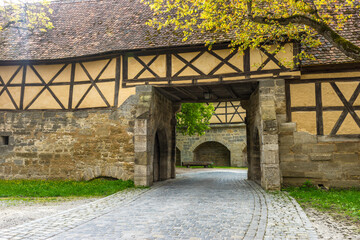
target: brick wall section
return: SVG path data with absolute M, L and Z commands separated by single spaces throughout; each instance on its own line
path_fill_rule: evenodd
M 0 135 L 9 136 L 9 145 L 0 147 L 0 179 L 64 179 L 87 180 L 100 176 L 105 176 L 124 179 L 133 179 L 134 165 L 134 149 L 132 135 L 134 123 L 123 117 L 118 109 L 100 109 L 96 110 L 62 111 L 34 111 L 12 112 L 0 112 Z
M 283 181 L 284 185 L 300 185 L 309 179 L 315 184 L 322 184 L 329 187 L 348 187 L 360 185 L 360 139 L 353 139 L 337 137 L 319 136 L 309 134 L 309 133 L 296 131 L 296 123 L 284 123 L 280 125 L 280 151 L 281 169 L 283 177 Z
M 180 150 L 181 162 L 185 162 L 194 161 L 194 152 L 197 147 L 204 143 L 209 142 L 216 142 L 221 144 L 227 148 L 230 152 L 230 158 L 231 166 L 238 167 L 242 167 L 247 166 L 246 139 L 246 128 L 245 124 L 219 124 L 217 125 L 213 125 L 210 130 L 206 131 L 205 135 L 199 136 L 185 136 L 181 134 L 177 134 L 176 142 L 179 150 Z

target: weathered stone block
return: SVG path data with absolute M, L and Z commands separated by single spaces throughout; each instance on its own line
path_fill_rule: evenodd
M 332 153 L 311 153 L 310 156 L 310 160 L 315 161 L 328 161 L 332 160 Z
M 358 163 L 359 161 L 359 155 L 355 153 L 334 153 L 333 155 L 334 157 L 334 161 L 346 162 L 349 163 L 354 162 Z
M 277 124 L 277 120 L 267 120 L 263 121 L 263 133 L 266 134 L 276 134 L 278 129 Z
M 13 161 L 15 165 L 21 165 L 19 166 L 24 165 L 24 160 L 21 159 L 17 159 Z
M 281 162 L 281 167 L 283 170 L 290 171 L 302 171 L 304 172 L 309 171 L 320 172 L 318 171 L 319 167 L 319 163 L 318 162 L 304 161 L 296 161 L 292 162 Z
M 143 152 L 147 151 L 147 136 L 139 135 L 141 136 L 134 136 L 134 148 L 135 152 Z
M 148 163 L 148 152 L 135 152 L 135 164 L 143 165 L 147 165 Z
M 294 143 L 297 144 L 305 144 L 303 143 L 310 144 L 316 144 L 317 142 L 317 137 L 316 135 L 312 135 L 306 132 L 294 132 L 293 137 L 294 135 Z
M 279 127 L 279 133 L 281 134 L 288 133 L 293 134 L 291 133 L 296 132 L 296 128 L 297 128 L 296 122 L 289 122 L 285 123 L 281 123 Z
M 280 145 L 286 146 L 290 146 L 294 144 L 294 140 L 293 135 L 280 135 L 279 142 Z
M 336 144 L 338 153 L 339 152 L 360 152 L 360 142 L 337 142 Z
M 309 159 L 309 155 L 307 154 L 302 154 L 296 153 L 298 154 L 294 154 L 295 160 L 296 161 L 308 161 Z
M 279 145 L 277 144 L 265 144 L 267 145 L 262 145 L 261 149 L 263 150 L 261 151 L 278 151 L 279 149 Z
M 279 165 L 273 167 L 270 165 L 262 165 L 262 169 L 261 186 L 266 190 L 280 190 L 281 186 L 281 181 Z
M 37 153 L 29 152 L 18 152 L 14 154 L 18 157 L 29 158 L 35 158 L 39 155 Z
M 136 135 L 146 135 L 147 133 L 147 119 L 137 119 L 135 120 L 134 133 Z
M 74 117 L 77 118 L 88 118 L 89 114 L 88 111 L 80 110 L 79 111 L 75 111 L 73 114 Z
M 51 159 L 55 156 L 54 155 L 50 153 L 41 153 L 40 155 L 39 153 L 39 158 L 42 160 L 46 160 Z
M 281 172 L 283 177 L 286 178 L 301 178 L 305 177 L 305 173 L 301 171 L 290 171 L 282 170 L 282 172 Z
M 267 135 L 263 135 L 262 138 L 262 144 L 266 145 L 267 144 L 275 144 L 277 145 L 279 140 L 278 139 L 278 135 L 273 134 L 269 134 Z
M 262 163 L 271 164 L 278 164 L 279 162 L 279 155 L 278 151 L 274 150 L 275 151 L 264 151 L 261 153 L 261 157 Z
M 295 157 L 293 153 L 292 155 L 291 153 L 289 154 L 280 154 L 280 162 L 291 162 L 295 161 Z
M 262 80 L 264 81 L 260 81 L 259 84 L 259 88 L 262 89 L 260 88 L 270 87 L 274 87 L 275 85 L 275 84 L 274 80 Z
M 275 106 L 263 106 L 262 104 L 261 109 L 261 118 L 264 120 L 271 120 L 276 119 L 276 115 Z

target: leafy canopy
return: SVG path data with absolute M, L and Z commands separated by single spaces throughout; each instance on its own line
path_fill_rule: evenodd
M 360 0 L 141 0 L 151 7 L 154 12 L 154 17 L 147 24 L 160 29 L 170 26 L 177 30 L 182 31 L 185 41 L 195 32 L 199 33 L 212 32 L 215 36 L 205 42 L 210 46 L 217 41 L 216 36 L 225 36 L 232 40 L 230 46 L 238 48 L 241 52 L 248 48 L 255 48 L 259 46 L 271 48 L 266 43 L 279 43 L 288 40 L 298 40 L 306 47 L 315 47 L 320 45 L 319 34 L 348 56 L 360 61 L 360 48 L 353 43 L 340 36 L 337 31 L 342 30 L 346 22 L 355 15 L 359 16 Z M 315 58 L 303 50 L 297 57 Z M 276 49 L 271 51 L 280 51 Z
M 210 120 L 214 112 L 214 107 L 211 103 L 207 105 L 203 103 L 183 103 L 181 106 L 181 111 L 176 115 L 177 123 L 177 131 L 182 134 L 191 136 L 196 134 L 200 135 L 204 134 L 206 130 L 210 129 L 209 124 L 210 124 Z
M 14 28 L 24 30 L 45 32 L 49 29 L 53 29 L 53 25 L 49 17 L 53 11 L 49 6 L 51 1 L 47 0 L 41 0 L 37 1 L 29 0 L 0 0 L 0 32 L 10 28 Z

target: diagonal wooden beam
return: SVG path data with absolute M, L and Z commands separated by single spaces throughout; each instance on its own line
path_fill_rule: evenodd
M 3 88 L 0 92 L 0 97 L 3 93 L 3 92 L 7 90 L 7 88 L 11 83 L 16 76 L 19 72 L 23 66 L 19 66 L 12 76 L 10 78 L 6 84 L 5 84 Z
M 19 107 L 17 105 L 10 92 L 7 87 L 5 90 L 14 106 L 16 110 L 19 110 Z M 6 86 L 6 85 L 2 78 L 1 77 L 0 75 L 0 83 L 4 85 L 2 86 Z
M 281 70 L 286 70 L 287 68 L 279 62 L 279 60 L 275 58 L 276 52 L 272 54 L 271 54 L 264 49 L 264 48 L 260 46 L 261 47 L 257 47 L 268 57 L 265 62 L 264 61 L 258 69 L 258 71 L 262 70 L 269 61 L 272 60 L 276 65 L 280 67 Z M 284 43 L 282 43 L 277 50 L 279 50 L 279 48 L 284 46 Z
M 242 71 L 237 67 L 229 62 L 229 61 L 233 56 L 237 54 L 237 51 L 234 51 L 228 55 L 225 59 L 221 57 L 213 51 L 207 50 L 208 53 L 215 57 L 219 60 L 222 61 L 207 75 L 212 75 L 217 71 L 225 64 L 227 65 L 236 71 L 236 72 L 241 73 Z
M 64 105 L 61 102 L 54 93 L 49 87 L 49 85 L 44 81 L 42 77 L 37 71 L 34 67 L 33 65 L 29 65 L 29 66 L 38 78 L 42 83 L 44 87 L 42 89 L 35 97 L 25 108 L 25 110 L 29 108 L 41 94 L 46 88 L 52 96 L 62 109 L 65 109 Z M 61 71 L 65 69 L 65 65 L 60 69 Z M 55 75 L 57 76 L 60 74 L 59 71 L 58 74 Z M 53 81 L 55 78 L 52 79 L 52 80 Z
M 78 103 L 75 107 L 77 109 L 85 98 L 92 88 L 92 87 L 96 87 L 95 88 L 107 106 L 108 107 L 110 107 L 110 105 L 105 97 L 101 91 L 96 84 L 101 76 L 108 66 L 112 60 L 113 59 L 110 59 L 97 76 L 94 81 L 91 76 L 85 67 L 82 63 L 79 63 L 82 68 L 89 79 L 91 83 L 91 84 Z
M 149 70 L 150 72 L 150 67 L 156 60 L 159 56 L 160 55 L 156 55 L 155 57 L 151 59 L 151 61 L 147 64 L 144 63 L 140 58 L 136 57 L 135 59 L 141 64 L 141 62 L 139 62 L 139 60 L 143 62 L 147 67 L 145 67 L 132 79 L 138 79 L 145 70 Z M 160 77 L 154 72 L 153 73 L 151 69 L 151 73 L 156 77 Z
M 218 119 L 220 123 L 223 123 L 223 121 L 221 120 L 216 112 L 216 111 L 219 107 L 221 103 L 222 102 L 218 102 L 217 106 L 215 108 L 214 106 L 214 111 L 213 115 Z
M 42 81 L 41 79 L 42 79 L 39 73 L 37 72 L 35 68 L 32 67 L 34 66 L 30 66 L 34 72 L 45 85 L 41 90 L 33 99 L 25 108 L 25 110 L 29 108 L 38 98 L 43 92 L 45 89 L 49 89 L 49 87 L 53 82 L 63 71 L 68 65 L 69 64 L 65 64 L 51 79 L 48 83 L 45 83 L 43 79 Z M 64 107 L 58 98 L 56 96 L 54 97 L 62 109 L 66 109 Z M 39 77 L 40 76 L 40 78 Z
M 356 123 L 359 127 L 360 129 L 360 119 L 359 117 L 356 113 L 352 105 L 346 99 L 336 84 L 337 83 L 332 82 L 330 83 L 332 87 L 344 105 L 349 114 L 352 116 Z
M 348 110 L 346 109 L 344 109 L 334 126 L 330 134 L 331 135 L 336 135 L 336 134 L 340 128 L 346 117 L 348 113 Z M 358 97 L 360 93 L 360 82 L 349 100 L 349 103 L 352 107 L 355 101 Z
M 175 73 L 173 77 L 177 77 L 180 74 L 188 67 L 192 68 L 195 71 L 200 75 L 205 75 L 202 71 L 195 67 L 192 63 L 194 62 L 201 56 L 205 53 L 205 51 L 201 51 L 201 52 L 197 54 L 194 58 L 189 61 L 188 61 L 179 55 L 180 54 L 174 53 L 174 57 L 175 56 L 184 63 L 185 63 L 185 66 L 182 68 L 176 73 Z
M 134 56 L 134 58 L 145 68 L 142 70 L 146 71 L 144 70 L 148 70 L 154 77 L 159 78 L 161 77 L 155 73 L 150 67 L 141 60 L 138 56 Z M 155 61 L 158 56 L 158 55 L 154 58 L 156 59 L 151 59 Z M 140 73 L 139 77 L 141 75 Z
M 244 120 L 241 115 L 239 111 L 238 113 L 238 109 L 240 108 L 241 104 L 240 104 L 236 107 L 231 100 L 230 102 L 235 111 L 233 115 L 230 120 L 230 123 L 232 121 L 233 117 L 237 114 L 244 123 Z

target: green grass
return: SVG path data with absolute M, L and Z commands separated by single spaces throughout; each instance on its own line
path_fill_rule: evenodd
M 349 217 L 357 222 L 360 222 L 360 189 L 334 189 L 326 190 L 318 189 L 308 183 L 300 187 L 290 187 L 283 190 L 289 192 L 290 196 L 294 197 L 301 205 L 307 207 L 312 207 L 321 210 L 343 215 Z
M 134 183 L 131 181 L 114 180 L 96 179 L 91 181 L 46 180 L 0 180 L 0 198 L 19 198 L 58 197 L 95 197 L 106 196 L 125 189 L 134 188 Z
M 210 166 L 207 168 L 215 168 L 230 169 L 249 169 L 246 167 L 235 167 L 219 166 Z M 190 168 L 205 168 L 202 166 L 190 166 Z M 188 168 L 185 166 L 175 166 L 178 168 Z

